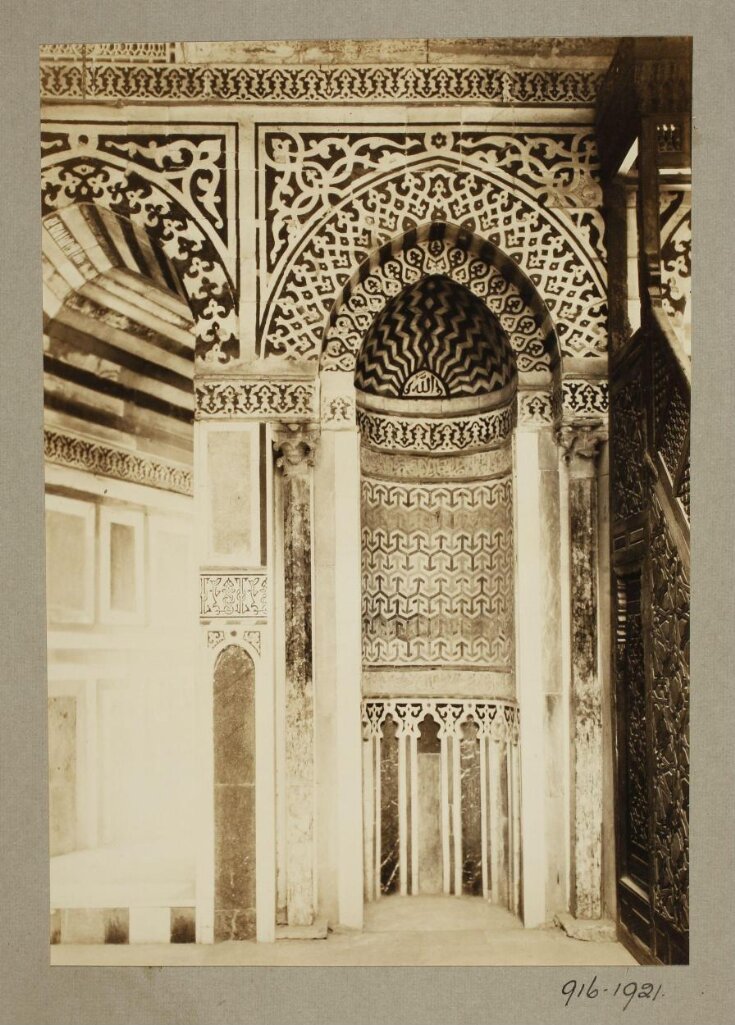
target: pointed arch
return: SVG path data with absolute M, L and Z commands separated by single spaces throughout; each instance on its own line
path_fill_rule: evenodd
M 320 361 L 322 370 L 353 371 L 363 339 L 386 304 L 408 286 L 431 274 L 440 274 L 465 287 L 484 303 L 503 329 L 514 353 L 519 376 L 532 374 L 550 379 L 557 371 L 560 364 L 559 342 L 549 312 L 533 284 L 514 261 L 492 243 L 454 224 L 434 221 L 408 231 L 378 248 L 360 265 L 340 292 L 331 310 L 325 331 Z
M 64 304 L 86 286 L 101 284 L 107 276 L 121 274 L 138 279 L 158 296 L 167 295 L 172 314 L 177 313 L 176 321 L 187 330 L 194 327 L 186 293 L 177 268 L 160 246 L 156 245 L 143 227 L 97 203 L 74 203 L 43 216 L 42 255 L 44 287 L 43 308 L 46 319 L 52 320 Z
M 507 138 L 489 155 L 474 154 L 460 159 L 457 153 L 445 151 L 447 140 L 444 135 L 441 151 L 429 148 L 407 161 L 374 162 L 368 172 L 349 179 L 331 204 L 321 201 L 267 279 L 257 336 L 266 356 L 278 356 L 290 361 L 319 359 L 329 311 L 356 264 L 370 258 L 371 249 L 408 230 L 432 221 L 456 224 L 491 241 L 525 271 L 553 316 L 560 349 L 566 358 L 603 356 L 607 347 L 605 278 L 598 211 L 577 206 L 577 200 L 564 195 L 562 205 L 549 201 L 548 191 L 538 187 L 537 171 L 547 181 L 548 167 L 536 168 L 530 152 L 525 151 L 521 169 L 512 162 L 502 169 Z M 323 186 L 319 175 L 309 186 L 313 193 Z
M 187 209 L 170 188 L 159 182 L 141 166 L 103 153 L 82 141 L 80 153 L 57 152 L 53 149 L 42 165 L 42 217 L 81 204 L 93 204 L 123 218 L 142 230 L 176 270 L 195 324 L 197 356 L 226 361 L 239 354 L 236 290 L 207 223 Z M 79 135 L 79 141 L 88 137 Z

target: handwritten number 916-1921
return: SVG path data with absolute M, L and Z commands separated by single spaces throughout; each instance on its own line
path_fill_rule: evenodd
M 662 986 L 647 982 L 640 983 L 636 981 L 620 982 L 614 985 L 604 985 L 598 982 L 596 974 L 590 983 L 573 979 L 569 980 L 562 985 L 561 990 L 562 996 L 566 998 L 565 1004 L 567 1008 L 573 1000 L 592 999 L 605 996 L 624 1000 L 623 1010 L 627 1009 L 633 1000 L 641 1000 L 646 999 L 654 1002 L 662 995 Z

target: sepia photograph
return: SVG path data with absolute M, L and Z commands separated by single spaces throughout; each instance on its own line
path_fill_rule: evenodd
M 43 284 L 43 423 L 48 700 L 49 960 L 61 966 L 616 966 L 640 1006 L 654 1007 L 656 974 L 624 974 L 627 967 L 689 965 L 689 751 L 692 37 L 645 35 L 164 42 L 46 43 L 40 48 L 40 229 Z

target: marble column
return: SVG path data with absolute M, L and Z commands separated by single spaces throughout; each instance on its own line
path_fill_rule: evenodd
M 363 924 L 363 885 L 362 808 L 361 719 L 362 664 L 360 491 L 360 438 L 355 431 L 332 431 L 334 451 L 335 573 L 335 626 L 337 634 L 335 649 L 336 704 L 335 713 L 336 732 L 338 829 L 337 836 L 339 921 L 342 927 L 361 929 Z
M 570 911 L 577 919 L 599 919 L 602 915 L 603 730 L 602 724 L 603 704 L 602 680 L 598 658 L 598 503 L 597 458 L 607 437 L 606 427 L 600 422 L 560 427 L 557 436 L 568 471 L 570 632 L 571 829 Z
M 256 931 L 256 826 L 255 803 L 255 672 L 252 658 L 241 648 L 231 644 L 220 655 L 215 666 L 213 692 L 215 888 L 214 895 L 214 937 L 215 941 L 253 939 Z
M 515 488 L 514 503 L 516 562 L 515 597 L 516 648 L 516 683 L 520 714 L 520 788 L 522 795 L 520 831 L 523 839 L 521 858 L 523 921 L 527 928 L 537 927 L 547 920 L 546 882 L 547 868 L 547 838 L 544 826 L 546 780 L 543 681 L 544 665 L 544 632 L 543 579 L 544 549 L 541 518 L 540 428 L 520 425 L 514 434 L 514 460 Z
M 281 472 L 282 480 L 285 648 L 285 704 L 286 896 L 288 925 L 312 925 L 315 917 L 315 773 L 312 608 L 312 473 L 317 435 L 314 430 L 303 425 L 288 424 L 274 436 L 276 466 Z

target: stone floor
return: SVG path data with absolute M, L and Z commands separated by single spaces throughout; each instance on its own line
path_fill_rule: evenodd
M 272 944 L 226 942 L 214 945 L 170 945 L 90 946 L 61 945 L 51 946 L 51 964 L 98 965 L 394 966 L 477 965 L 500 966 L 525 965 L 579 966 L 636 965 L 634 958 L 617 942 L 594 943 L 571 939 L 557 928 L 524 929 L 516 917 L 477 898 L 416 896 L 386 898 L 366 908 L 365 930 L 360 933 L 330 933 L 328 940 L 285 940 Z

